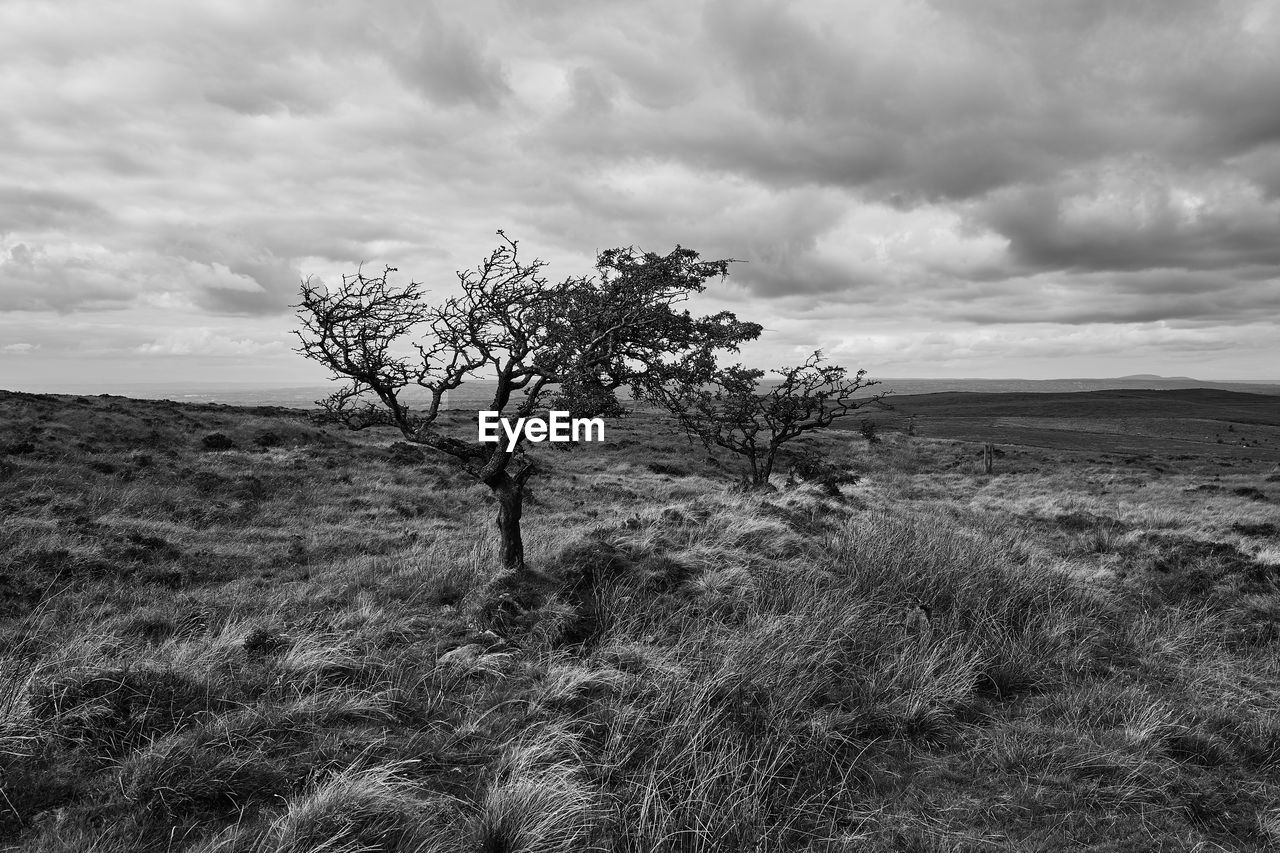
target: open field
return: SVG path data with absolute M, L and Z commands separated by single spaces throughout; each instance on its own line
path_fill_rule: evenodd
M 1277 396 L 1208 389 L 1180 390 L 1111 390 L 1073 393 L 999 394 L 954 392 L 890 397 L 894 411 L 866 416 L 889 429 L 907 430 L 914 415 L 914 433 L 919 436 L 1069 451 L 1095 455 L 1190 456 L 1213 462 L 1280 461 L 1280 400 Z M 862 417 L 849 419 L 851 428 Z
M 298 410 L 0 393 L 0 849 L 24 851 L 842 851 L 1273 850 L 1280 840 L 1280 406 L 1217 391 L 1054 395 L 927 395 L 896 400 L 878 445 L 834 429 L 812 447 L 858 480 L 837 489 L 803 482 L 761 494 L 734 490 L 734 460 L 710 455 L 651 412 L 609 424 L 606 444 L 540 451 L 524 528 L 534 582 L 494 587 L 493 504 L 485 488 L 385 431 L 354 433 L 314 425 Z M 993 475 L 981 474 L 980 442 L 1001 445 Z

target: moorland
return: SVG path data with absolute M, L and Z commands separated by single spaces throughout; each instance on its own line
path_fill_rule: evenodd
M 1275 398 L 1213 390 L 1140 395 L 928 395 L 899 399 L 868 442 L 854 417 L 807 444 L 840 478 L 776 477 L 773 491 L 741 491 L 732 457 L 710 453 L 651 410 L 610 422 L 605 443 L 539 451 L 524 535 L 533 579 L 520 589 L 496 588 L 492 498 L 452 465 L 377 429 L 355 433 L 315 423 L 304 410 L 0 392 L 0 849 L 24 851 L 834 851 L 1269 850 L 1280 844 L 1280 414 Z M 982 442 L 998 444 L 992 473 L 982 471 Z M 474 414 L 449 413 L 460 433 L 474 428 Z

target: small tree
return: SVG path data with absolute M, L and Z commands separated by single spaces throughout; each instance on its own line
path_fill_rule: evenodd
M 871 445 L 881 443 L 882 440 L 879 435 L 879 426 L 875 421 L 864 418 L 859 422 L 859 434 L 863 438 Z
M 728 261 L 699 261 L 697 252 L 679 247 L 666 256 L 616 248 L 597 255 L 598 277 L 575 277 L 554 284 L 541 275 L 546 262 L 520 260 L 517 243 L 499 230 L 502 243 L 475 269 L 456 273 L 463 292 L 431 306 L 417 281 L 398 288 L 389 282 L 390 266 L 379 276 L 347 275 L 334 291 L 304 281 L 299 306 L 301 354 L 325 366 L 346 385 L 320 403 L 328 418 L 354 429 L 391 425 L 410 442 L 452 457 L 496 495 L 503 566 L 516 573 L 526 568 L 520 522 L 526 483 L 537 471 L 521 439 L 514 446 L 461 439 L 446 433 L 439 422 L 444 396 L 472 378 L 496 382 L 490 408 L 505 417 L 526 418 L 550 404 L 582 418 L 623 412 L 615 392 L 626 385 L 639 397 L 656 385 L 705 381 L 715 368 L 715 355 L 759 335 L 759 325 L 739 322 L 730 311 L 696 318 L 675 306 L 703 289 L 708 278 L 726 276 Z M 413 387 L 425 390 L 426 408 L 412 409 L 403 392 Z
M 871 404 L 883 405 L 884 393 L 856 400 L 853 395 L 879 383 L 865 378 L 865 370 L 849 376 L 845 368 L 825 364 L 820 351 L 815 351 L 803 364 L 771 371 L 782 378 L 771 388 L 761 392 L 759 385 L 766 372 L 737 365 L 714 371 L 710 383 L 669 385 L 659 389 L 655 400 L 671 411 L 687 434 L 701 440 L 707 447 L 717 446 L 743 456 L 748 463 L 751 486 L 758 488 L 768 484 L 781 446 L 803 434 L 831 426 L 836 419 Z

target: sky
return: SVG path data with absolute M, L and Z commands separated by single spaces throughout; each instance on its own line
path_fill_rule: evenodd
M 681 244 L 711 259 L 740 260 L 691 307 L 761 322 L 766 331 L 740 358 L 760 368 L 796 363 L 819 347 L 835 362 L 885 377 L 1101 377 L 1140 373 L 1248 380 L 1280 380 L 1280 4 L 1200 0 L 793 0 L 537 0 L 331 2 L 155 0 L 0 0 L 0 388 L 35 390 L 74 383 L 108 391 L 128 382 L 309 383 L 326 375 L 292 351 L 299 283 L 390 265 L 442 297 L 497 244 L 500 227 L 558 278 L 590 272 L 597 251 L 621 245 L 665 253 Z

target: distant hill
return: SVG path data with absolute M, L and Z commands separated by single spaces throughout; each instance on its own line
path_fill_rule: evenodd
M 1196 418 L 1245 423 L 1280 424 L 1280 402 L 1270 395 L 1206 388 L 1164 390 L 1146 389 L 1110 389 L 1080 392 L 1002 393 L 952 392 L 895 396 L 889 400 L 897 410 L 940 417 L 1002 417 L 1155 418 L 1163 417 Z
M 1203 388 L 1280 396 L 1280 383 L 1211 381 L 1141 374 L 1112 378 L 1050 379 L 1046 380 L 1006 379 L 870 378 L 880 380 L 874 391 L 891 391 L 894 397 L 945 392 L 1046 394 L 1114 390 L 1177 390 Z M 7 388 L 32 393 L 87 395 L 111 394 L 140 399 L 165 399 L 190 403 L 217 403 L 241 406 L 274 406 L 309 409 L 335 389 L 335 385 L 313 385 L 275 386 L 228 383 L 224 385 L 152 383 L 122 383 L 96 389 L 91 383 L 33 388 L 23 385 Z M 487 407 L 494 387 L 492 382 L 474 381 L 450 392 L 445 407 L 452 409 L 478 409 Z M 406 393 L 406 399 L 413 404 L 425 403 L 426 394 L 415 389 Z
M 939 379 L 917 378 L 881 378 L 881 384 L 874 390 L 891 390 L 895 396 L 948 392 L 1026 393 L 1038 394 L 1082 392 L 1112 390 L 1180 390 L 1202 388 L 1270 395 L 1280 395 L 1280 383 L 1217 381 L 1206 381 L 1183 377 L 1159 377 L 1127 376 L 1112 378 L 1085 378 L 1034 380 L 1022 379 Z
M 943 392 L 890 397 L 893 411 L 863 410 L 837 423 L 839 428 L 856 429 L 862 418 L 869 418 L 887 429 L 911 429 L 919 436 L 1073 450 L 1120 453 L 1194 454 L 1204 456 L 1280 460 L 1280 400 L 1273 394 L 1259 394 L 1209 388 L 1186 388 L 1169 390 L 1117 389 L 1078 392 L 1018 393 Z

